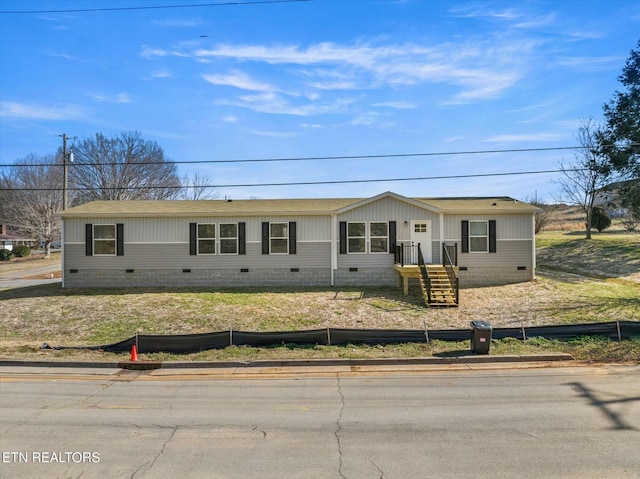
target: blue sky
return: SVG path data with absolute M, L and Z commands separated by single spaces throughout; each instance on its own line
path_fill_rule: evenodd
M 628 0 L 533 1 L 338 0 L 81 12 L 7 13 L 13 11 L 62 10 L 214 4 L 216 0 L 1 0 L 0 13 L 0 163 L 11 163 L 30 154 L 53 154 L 61 145 L 60 133 L 85 138 L 100 132 L 110 137 L 131 129 L 160 144 L 169 160 L 192 161 L 400 154 L 560 147 L 573 146 L 581 117 L 602 120 L 602 107 L 620 87 L 617 78 L 640 33 L 640 2 Z M 427 177 L 557 169 L 559 160 L 572 158 L 572 151 L 555 151 L 258 163 L 179 164 L 180 176 L 200 171 L 215 185 L 240 185 L 218 188 L 218 194 L 235 198 L 364 197 L 390 190 L 406 196 L 506 195 L 521 199 L 534 194 L 551 201 L 558 189 L 553 174 L 324 185 L 250 187 L 246 184 Z

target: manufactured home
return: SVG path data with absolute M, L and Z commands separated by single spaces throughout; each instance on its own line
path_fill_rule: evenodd
M 535 278 L 534 206 L 507 197 L 411 198 L 388 192 L 369 198 L 252 200 L 94 201 L 63 211 L 63 287 L 226 287 L 283 285 L 330 286 L 398 285 L 414 275 L 418 263 L 428 266 L 452 265 L 461 285 L 491 285 L 527 281 Z

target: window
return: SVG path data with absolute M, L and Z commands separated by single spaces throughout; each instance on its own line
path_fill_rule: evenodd
M 347 224 L 347 235 L 348 253 L 366 253 L 366 223 L 362 222 L 351 222 Z
M 488 252 L 489 236 L 488 221 L 469 221 L 469 252 Z
M 216 238 L 216 224 L 197 224 L 197 234 L 198 254 L 204 255 L 208 254 L 212 255 L 216 253 L 216 248 L 215 244 Z
M 388 253 L 389 249 L 388 248 L 389 241 L 388 226 L 388 222 L 372 222 L 369 224 L 370 238 L 370 253 Z
M 93 255 L 116 256 L 116 225 L 93 225 Z
M 234 223 L 235 224 L 220 224 L 220 254 L 238 254 L 238 225 Z
M 269 233 L 270 254 L 289 254 L 289 235 L 288 231 L 289 223 L 270 223 L 269 227 L 270 235 Z
M 426 233 L 428 232 L 427 227 L 427 223 L 415 223 L 414 226 L 414 232 L 417 233 Z

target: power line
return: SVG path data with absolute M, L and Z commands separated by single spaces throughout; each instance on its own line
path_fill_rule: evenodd
M 338 160 L 380 159 L 397 158 L 443 156 L 470 155 L 492 154 L 570 150 L 587 148 L 583 146 L 561 146 L 559 147 L 533 148 L 486 150 L 478 150 L 443 152 L 405 153 L 389 154 L 367 155 L 337 156 L 301 157 L 266 158 L 256 159 L 216 160 L 168 160 L 161 162 L 153 161 L 127 162 L 126 165 L 172 164 L 205 164 L 228 163 L 249 163 L 272 162 L 284 162 Z M 106 162 L 104 163 L 74 163 L 75 166 L 110 166 L 123 165 L 126 163 L 118 162 Z M 54 166 L 57 164 L 45 163 L 43 164 L 0 164 L 0 167 Z
M 241 5 L 269 4 L 307 2 L 314 0 L 251 0 L 249 1 L 231 1 L 215 3 L 175 5 L 152 5 L 132 7 L 105 7 L 69 9 L 51 10 L 33 10 L 11 11 L 0 11 L 0 14 L 40 14 L 63 13 L 105 12 L 108 11 L 130 11 L 141 10 L 164 9 L 207 7 L 232 6 Z
M 293 182 L 265 183 L 230 184 L 186 186 L 154 186 L 154 185 L 138 187 L 102 187 L 98 188 L 78 187 L 73 187 L 69 188 L 70 191 L 101 190 L 128 190 L 173 189 L 200 188 L 214 188 L 218 189 L 244 187 L 306 186 L 313 185 L 324 185 L 347 184 L 370 183 L 416 181 L 475 178 L 531 175 L 557 173 L 565 171 L 585 171 L 584 167 L 566 170 L 559 169 L 553 170 L 547 170 L 516 172 L 487 173 L 481 174 L 453 175 L 418 177 L 344 180 L 315 181 Z M 61 191 L 61 188 L 0 188 L 0 191 Z

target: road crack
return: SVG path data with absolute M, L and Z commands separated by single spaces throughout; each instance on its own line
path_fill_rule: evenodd
M 341 421 L 345 405 L 345 401 L 344 396 L 342 392 L 341 387 L 340 377 L 337 377 L 337 388 L 341 401 L 341 405 L 338 417 L 336 423 L 336 429 L 334 433 L 336 440 L 338 449 L 339 461 L 339 465 L 338 472 L 340 476 L 344 479 L 347 477 L 342 473 L 343 464 L 343 457 L 342 446 L 340 437 L 340 433 L 342 429 Z
M 149 464 L 147 470 L 152 469 L 158 459 L 164 452 L 167 446 L 172 440 L 175 434 L 181 426 L 178 425 L 174 426 L 167 427 L 173 430 L 167 439 L 163 444 L 160 450 L 156 456 L 150 461 L 146 462 L 136 469 L 130 477 L 130 479 L 134 479 L 134 478 L 140 470 L 148 464 Z M 164 426 L 157 426 L 163 428 L 167 428 Z

